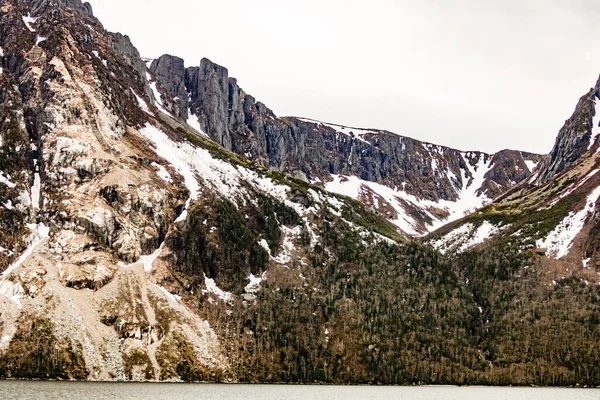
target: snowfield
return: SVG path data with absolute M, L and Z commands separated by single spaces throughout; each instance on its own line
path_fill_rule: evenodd
M 394 189 L 377 183 L 363 180 L 355 176 L 346 176 L 332 175 L 333 181 L 325 185 L 326 190 L 359 200 L 370 191 L 374 194 L 374 206 L 377 210 L 381 204 L 379 200 L 383 200 L 393 208 L 397 214 L 397 219 L 390 221 L 407 234 L 415 236 L 421 236 L 433 231 L 448 223 L 461 218 L 473 211 L 490 203 L 491 199 L 484 195 L 477 194 L 477 190 L 482 186 L 485 175 L 492 166 L 491 161 L 486 163 L 484 155 L 480 155 L 476 165 L 472 166 L 466 161 L 466 165 L 472 177 L 467 176 L 466 170 L 462 172 L 462 187 L 456 188 L 456 177 L 450 170 L 445 173 L 458 194 L 458 201 L 441 200 L 437 202 L 421 199 L 399 188 Z M 426 228 L 425 232 L 420 231 L 416 220 L 408 214 L 404 204 L 408 204 L 422 211 L 433 220 Z M 448 213 L 448 218 L 442 218 L 428 210 L 433 209 L 444 210 Z
M 467 223 L 455 229 L 436 241 L 431 242 L 432 246 L 444 254 L 451 250 L 462 252 L 478 244 L 480 244 L 498 233 L 500 229 L 487 221 L 484 221 L 480 226 L 476 227 L 471 223 Z
M 579 233 L 583 227 L 587 218 L 596 210 L 596 203 L 600 197 L 600 187 L 598 187 L 587 197 L 586 204 L 583 209 L 577 212 L 570 212 L 544 240 L 538 240 L 535 245 L 539 248 L 546 248 L 546 256 L 559 259 L 567 255 L 572 245 L 575 238 Z

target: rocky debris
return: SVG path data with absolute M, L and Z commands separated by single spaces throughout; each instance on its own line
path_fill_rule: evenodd
M 176 170 L 165 164 L 149 144 L 135 129 L 157 114 L 139 109 L 140 102 L 153 106 L 152 92 L 146 78 L 147 70 L 137 51 L 126 36 L 106 32 L 93 15 L 89 4 L 74 0 L 3 1 L 0 10 L 0 231 L 0 272 L 9 267 L 0 278 L 0 356 L 3 376 L 11 376 L 11 369 L 36 363 L 15 353 L 29 347 L 33 355 L 51 351 L 58 361 L 45 378 L 121 380 L 130 377 L 156 379 L 161 376 L 160 358 L 155 355 L 172 321 L 190 331 L 180 338 L 185 345 L 205 350 L 194 361 L 213 370 L 227 369 L 216 335 L 192 312 L 153 282 L 141 259 L 142 254 L 152 254 L 162 243 L 189 194 Z M 144 310 L 145 319 L 123 312 L 121 317 L 132 325 L 123 329 L 124 336 L 104 323 L 101 309 L 108 299 L 126 298 Z M 40 349 L 31 346 L 32 323 L 39 320 L 48 339 Z M 130 286 L 118 285 L 121 275 L 136 271 L 128 282 L 133 287 L 140 287 L 139 297 L 131 297 Z M 41 226 L 45 228 L 43 237 L 29 240 Z
M 533 171 L 529 167 L 533 165 L 538 166 L 545 158 L 545 156 L 511 150 L 502 150 L 492 157 L 490 170 L 485 175 L 485 180 L 481 189 L 481 193 L 487 193 L 489 197 L 493 198 L 503 193 L 508 189 L 523 181 L 529 177 Z

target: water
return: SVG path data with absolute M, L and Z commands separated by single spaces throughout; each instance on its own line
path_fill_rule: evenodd
M 152 399 L 200 399 L 204 400 L 239 399 L 274 400 L 378 400 L 382 399 L 423 400 L 591 400 L 600 400 L 600 390 L 592 389 L 521 388 L 491 387 L 379 387 L 357 386 L 229 385 L 203 384 L 126 383 L 51 382 L 0 381 L 0 398 L 5 400 L 14 399 L 121 399 L 125 400 Z

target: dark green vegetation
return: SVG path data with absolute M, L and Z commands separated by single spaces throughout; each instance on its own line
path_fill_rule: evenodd
M 360 235 L 341 219 L 323 209 L 317 220 L 319 243 L 311 251 L 302 236 L 294 245 L 308 258 L 308 264 L 294 262 L 287 268 L 270 263 L 256 243 L 264 237 L 274 253 L 281 236 L 279 225 L 268 222 L 278 218 L 280 223 L 291 227 L 303 224 L 295 213 L 273 199 L 259 197 L 260 208 L 238 210 L 225 200 L 211 201 L 191 209 L 188 225 L 171 245 L 181 245 L 178 260 L 189 259 L 176 273 L 190 295 L 201 292 L 203 274 L 214 277 L 219 287 L 237 294 L 242 293 L 249 273 L 258 274 L 266 270 L 268 275 L 255 301 L 236 300 L 233 305 L 206 301 L 206 295 L 196 295 L 199 305 L 228 348 L 233 375 L 242 381 L 261 382 L 325 382 L 329 383 L 547 385 L 600 385 L 600 288 L 575 277 L 552 284 L 543 276 L 534 251 L 520 251 L 516 241 L 497 240 L 484 247 L 449 258 L 416 241 L 394 244 L 371 235 Z M 210 233 L 213 222 L 219 229 Z

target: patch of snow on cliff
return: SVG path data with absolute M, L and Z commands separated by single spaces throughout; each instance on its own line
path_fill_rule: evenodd
M 23 16 L 22 19 L 25 24 L 27 28 L 30 32 L 36 32 L 36 31 L 32 26 L 32 24 L 34 24 L 37 22 L 38 18 L 31 17 L 29 13 L 27 16 Z
M 457 228 L 435 241 L 431 242 L 432 246 L 437 249 L 443 254 L 452 249 L 462 252 L 478 244 L 482 243 L 499 232 L 499 229 L 488 221 L 484 221 L 477 229 L 472 223 L 467 223 Z
M 268 243 L 265 239 L 262 239 L 257 243 L 267 251 L 269 255 L 271 254 L 271 250 Z
M 233 301 L 233 297 L 232 293 L 224 291 L 217 286 L 213 279 L 209 278 L 205 275 L 204 276 L 206 290 L 203 290 L 204 293 L 208 292 L 214 294 L 219 298 L 224 301 L 231 304 Z
M 244 291 L 246 292 L 242 296 L 244 300 L 251 301 L 256 299 L 256 294 L 260 289 L 261 282 L 266 279 L 266 271 L 259 277 L 255 276 L 251 273 L 248 277 L 249 283 L 245 286 Z
M 176 295 L 170 292 L 165 288 L 161 286 L 157 285 L 156 285 L 161 292 L 163 292 L 168 299 L 175 303 L 182 300 L 182 297 L 178 295 Z
M 437 249 L 443 254 L 450 249 L 459 245 L 462 243 L 462 240 L 473 231 L 474 227 L 473 223 L 467 223 L 453 230 L 439 239 L 431 242 L 432 246 Z
M 146 77 L 155 100 L 155 104 L 158 109 L 162 112 L 168 115 L 172 114 L 164 108 L 164 106 L 161 95 L 157 87 L 157 83 L 152 77 L 149 73 L 146 73 Z
M 370 133 L 377 133 L 377 131 L 372 130 L 368 129 L 349 127 L 344 126 L 335 124 L 327 123 L 307 118 L 297 118 L 298 120 L 323 126 L 330 128 L 343 135 L 353 137 L 365 143 L 370 144 L 363 136 L 364 136 Z
M 355 176 L 348 176 L 332 175 L 333 181 L 329 182 L 325 185 L 325 189 L 328 191 L 346 196 L 358 200 L 360 195 L 362 185 L 366 182 Z
M 15 183 L 11 182 L 10 177 L 9 175 L 5 176 L 3 171 L 0 171 L 0 183 L 1 183 L 9 187 L 9 188 L 13 188 L 17 185 Z
M 524 161 L 530 172 L 531 172 L 536 168 L 539 163 L 532 160 L 524 160 Z
M 17 308 L 22 309 L 21 300 L 24 293 L 24 289 L 19 283 L 15 283 L 9 280 L 3 279 L 5 280 L 0 281 L 0 295 L 1 295 L 11 300 L 15 304 Z
M 492 201 L 486 195 L 477 195 L 477 191 L 484 183 L 485 175 L 489 170 L 491 166 L 491 161 L 486 165 L 484 154 L 480 154 L 476 165 L 472 166 L 466 159 L 465 163 L 472 176 L 472 180 L 470 182 L 465 170 L 462 173 L 462 178 L 463 186 L 461 190 L 458 194 L 458 200 L 455 202 L 444 201 L 445 205 L 448 209 L 450 216 L 445 222 L 454 221 L 477 209 Z
M 141 256 L 139 260 L 144 266 L 145 273 L 146 272 L 151 272 L 154 261 L 158 258 L 161 253 L 163 249 L 164 241 L 158 249 L 157 249 L 150 255 Z
M 173 183 L 172 177 L 171 176 L 164 166 L 161 165 L 155 162 L 154 161 L 151 165 L 157 169 L 156 174 L 163 180 L 168 183 Z
M 202 130 L 199 122 L 197 116 L 193 115 L 191 109 L 188 109 L 188 115 L 187 124 L 194 129 L 200 134 L 203 136 L 208 137 L 208 135 Z
M 548 236 L 545 240 L 537 240 L 535 245 L 539 248 L 546 248 L 546 256 L 559 259 L 566 255 L 569 251 L 575 238 L 579 233 L 583 227 L 588 216 L 594 212 L 596 203 L 600 195 L 600 187 L 598 187 L 587 197 L 586 204 L 583 209 L 577 212 L 570 212 Z
M 139 96 L 137 94 L 132 88 L 131 91 L 137 99 L 138 105 L 142 111 L 143 111 L 150 115 L 155 116 L 153 112 L 151 111 L 146 102 L 146 101 Z
M 294 239 L 298 238 L 301 233 L 301 227 L 297 226 L 293 228 L 290 228 L 286 226 L 281 226 L 280 228 L 284 236 L 279 254 L 275 257 L 271 257 L 274 261 L 280 264 L 286 264 L 290 262 L 292 258 L 292 252 L 295 248 L 294 243 Z
M 40 173 L 35 171 L 34 176 L 34 182 L 32 187 L 31 188 L 31 203 L 33 208 L 36 209 L 40 209 L 41 207 L 41 180 Z M 33 161 L 37 162 L 37 160 Z

